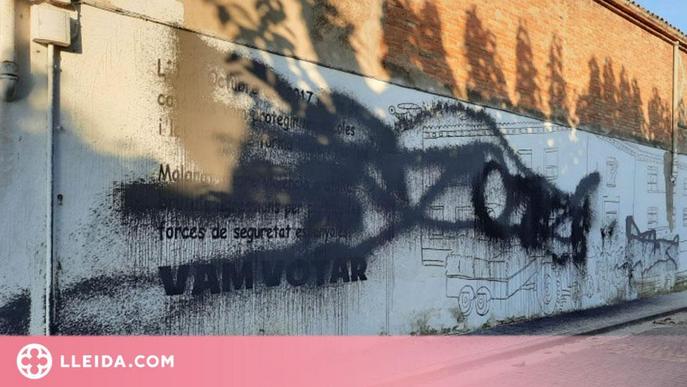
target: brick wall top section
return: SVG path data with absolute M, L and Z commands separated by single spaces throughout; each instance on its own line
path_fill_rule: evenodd
M 673 114 L 687 127 L 687 54 L 681 53 L 678 74 L 682 77 L 676 88 L 681 110 L 673 107 L 673 39 L 687 40 L 679 32 L 628 2 L 605 0 L 494 0 L 486 1 L 424 0 L 224 0 L 154 0 L 149 3 L 166 3 L 181 9 L 182 15 L 155 14 L 150 7 L 140 11 L 139 0 L 87 0 L 94 5 L 126 10 L 247 45 L 388 81 L 541 117 L 570 125 L 669 148 L 671 143 Z

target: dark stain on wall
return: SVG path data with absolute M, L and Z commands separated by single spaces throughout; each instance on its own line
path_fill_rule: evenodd
M 14 296 L 10 300 L 0 307 L 0 335 L 25 335 L 29 334 L 30 306 L 31 300 L 29 292 L 26 290 Z

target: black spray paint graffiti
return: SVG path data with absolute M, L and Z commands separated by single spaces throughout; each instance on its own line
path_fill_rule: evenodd
M 591 226 L 591 208 L 589 192 L 599 184 L 599 174 L 592 174 L 581 180 L 573 196 L 552 188 L 543 176 L 536 175 L 530 176 L 512 175 L 500 164 L 490 160 L 485 166 L 482 175 L 473 184 L 473 202 L 476 215 L 476 225 L 486 236 L 497 239 L 507 239 L 515 235 L 525 249 L 539 249 L 551 240 L 559 242 L 571 248 L 561 253 L 549 250 L 555 263 L 563 263 L 569 259 L 579 264 L 584 263 L 587 251 L 586 239 Z M 498 173 L 503 181 L 505 208 L 497 217 L 492 216 L 485 200 L 484 190 L 486 180 L 491 173 Z M 521 211 L 519 222 L 515 223 L 511 221 L 514 211 Z M 569 230 L 569 235 L 561 234 L 561 230 Z
M 656 230 L 650 229 L 641 233 L 632 216 L 627 216 L 626 221 L 626 236 L 627 240 L 625 269 L 627 270 L 631 285 L 638 287 L 641 293 L 646 288 L 658 288 L 660 283 L 666 280 L 666 276 L 676 272 L 678 267 L 677 261 L 679 250 L 679 234 L 672 239 L 657 238 Z
M 549 253 L 556 263 L 584 263 L 592 214 L 590 196 L 599 184 L 599 173 L 593 173 L 582 179 L 573 194 L 563 192 L 542 176 L 529 169 L 512 150 L 492 119 L 485 111 L 471 109 L 458 102 L 436 102 L 424 108 L 412 107 L 412 114 L 395 114 L 399 121 L 393 126 L 384 122 L 353 98 L 337 91 L 318 98 L 314 104 L 292 96 L 293 87 L 262 63 L 231 55 L 226 62 L 243 70 L 227 74 L 237 78 L 247 77 L 255 79 L 288 103 L 287 109 L 299 124 L 288 128 L 249 112 L 250 138 L 242 149 L 238 164 L 233 172 L 231 192 L 208 190 L 199 195 L 190 194 L 161 179 L 119 183 L 114 192 L 125 226 L 145 224 L 157 228 L 169 220 L 191 222 L 232 220 L 244 226 L 257 218 L 269 225 L 278 216 L 266 217 L 264 208 L 299 208 L 299 216 L 293 225 L 302 235 L 276 247 L 267 245 L 246 250 L 239 258 L 199 257 L 199 264 L 160 267 L 160 277 L 168 295 L 183 293 L 192 266 L 195 283 L 192 294 L 221 292 L 230 281 L 217 274 L 237 262 L 257 262 L 249 271 L 266 286 L 281 282 L 282 275 L 293 286 L 365 280 L 367 261 L 374 251 L 404 233 L 421 228 L 450 232 L 472 229 L 495 243 L 517 242 L 528 251 Z M 443 118 L 466 120 L 490 131 L 496 142 L 474 142 L 442 148 L 408 149 L 401 144 L 398 127 L 406 131 L 420 130 L 426 122 Z M 469 183 L 474 219 L 451 221 L 433 218 L 428 212 L 432 203 L 448 186 L 458 183 Z M 417 189 L 408 181 L 407 174 L 424 168 L 441 171 L 437 180 L 423 191 L 417 200 L 411 200 L 411 191 Z M 501 181 L 504 205 L 500 213 L 491 212 L 485 192 L 486 181 L 495 177 Z M 263 110 L 276 109 L 257 92 L 253 102 Z M 259 144 L 266 138 L 273 143 L 289 145 L 266 150 Z M 328 274 L 318 270 L 318 262 L 333 262 Z M 375 228 L 368 225 L 370 216 L 374 216 Z

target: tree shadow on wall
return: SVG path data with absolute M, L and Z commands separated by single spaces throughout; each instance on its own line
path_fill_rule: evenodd
M 515 34 L 515 70 L 514 101 L 509 97 L 509 88 L 503 69 L 503 62 L 498 53 L 496 36 L 484 24 L 478 15 L 477 7 L 473 6 L 466 14 L 464 42 L 466 59 L 468 63 L 467 95 L 469 99 L 498 107 L 504 107 L 538 118 L 546 118 L 572 126 L 582 126 L 604 134 L 627 135 L 637 140 L 663 146 L 670 142 L 670 105 L 654 87 L 646 109 L 637 78 L 630 78 L 624 66 L 620 66 L 619 77 L 612 58 L 606 57 L 601 65 L 595 56 L 588 61 L 589 78 L 586 90 L 573 101 L 570 96 L 569 85 L 564 76 L 563 40 L 554 32 L 549 48 L 548 69 L 548 112 L 544 112 L 542 88 L 538 80 L 540 75 L 535 63 L 531 40 L 525 24 L 521 20 Z M 570 106 L 574 107 L 574 116 Z
M 613 61 L 607 57 L 602 70 L 596 58 L 589 59 L 589 80 L 586 92 L 578 98 L 576 105 L 577 124 L 590 128 L 603 133 L 610 133 L 614 129 L 620 126 L 633 129 L 630 135 L 636 138 L 650 139 L 650 134 L 644 118 L 642 96 L 636 79 L 629 80 L 624 66 L 621 67 L 619 80 L 616 79 Z
M 562 39 L 556 34 L 554 34 L 549 49 L 549 61 L 547 65 L 549 73 L 549 98 L 548 105 L 551 118 L 555 121 L 569 123 L 570 117 L 568 91 L 568 86 L 564 77 L 563 44 Z
M 622 133 L 640 141 L 664 145 L 670 141 L 670 126 L 669 105 L 659 94 L 656 88 L 653 89 L 652 96 L 647 107 L 648 114 L 645 118 L 642 96 L 637 79 L 630 79 L 624 66 L 621 66 L 620 75 L 616 79 L 614 63 L 610 58 L 605 58 L 603 70 L 594 56 L 589 62 L 589 79 L 586 92 L 578 98 L 576 106 L 577 124 L 608 134 L 617 134 L 618 127 L 632 131 Z
M 671 108 L 669 102 L 662 99 L 657 88 L 653 88 L 651 97 L 648 103 L 648 123 L 650 131 L 650 140 L 661 139 L 669 139 L 671 135 Z
M 467 18 L 465 28 L 464 41 L 466 58 L 468 62 L 469 70 L 467 85 L 467 95 L 470 100 L 483 101 L 497 106 L 508 107 L 513 105 L 509 96 L 506 79 L 502 69 L 501 60 L 498 55 L 496 38 L 494 34 L 484 26 L 477 13 L 477 7 L 473 6 L 471 10 L 466 11 Z
M 548 118 L 566 125 L 570 125 L 570 114 L 568 88 L 564 75 L 563 43 L 560 37 L 554 33 L 549 48 L 548 67 L 548 113 L 544 111 L 543 87 L 539 81 L 540 73 L 535 64 L 535 57 L 529 32 L 525 22 L 520 19 L 515 35 L 515 73 L 514 98 L 510 97 L 509 86 L 503 69 L 504 65 L 497 48 L 496 35 L 488 29 L 478 15 L 477 5 L 466 11 L 466 19 L 464 39 L 465 56 L 468 64 L 467 96 L 471 100 L 529 115 L 539 119 Z
M 344 68 L 353 72 L 361 72 L 353 39 L 355 26 L 343 17 L 338 9 L 328 0 L 297 0 L 293 1 L 269 0 L 255 0 L 244 3 L 228 0 L 202 0 L 214 8 L 216 17 L 231 39 L 237 43 L 297 58 L 301 56 L 297 49 L 297 44 L 305 47 L 312 46 L 314 57 L 307 57 L 308 60 L 325 61 L 327 65 Z M 299 10 L 300 14 L 296 16 L 306 30 L 308 41 L 297 42 L 296 32 L 288 23 L 289 11 Z
M 247 44 L 257 48 L 277 50 L 286 55 L 295 55 L 295 47 L 292 37 L 279 32 L 278 27 L 286 21 L 286 14 L 284 4 L 279 0 L 255 0 L 253 8 L 242 6 L 233 1 L 217 0 L 202 0 L 214 8 L 217 20 L 224 27 L 231 27 L 233 31 L 232 35 L 238 43 Z
M 534 57 L 529 34 L 522 21 L 518 25 L 516 40 L 516 78 L 515 93 L 517 101 L 517 108 L 523 111 L 539 117 L 543 119 L 542 108 L 542 101 L 540 88 L 537 82 L 538 72 L 534 64 Z
M 416 10 L 417 6 L 412 1 L 404 0 L 393 0 L 383 2 L 383 42 L 387 50 L 382 60 L 383 65 L 393 78 L 402 79 L 404 83 L 433 91 L 443 91 L 454 92 L 457 86 L 448 58 L 442 34 L 443 30 L 439 10 L 433 2 L 425 2 L 420 9 Z

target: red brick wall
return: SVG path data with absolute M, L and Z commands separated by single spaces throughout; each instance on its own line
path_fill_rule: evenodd
M 668 147 L 671 141 L 673 45 L 594 0 L 367 0 L 364 5 L 358 0 L 288 0 L 261 2 L 254 0 L 185 0 L 185 23 L 188 27 L 245 44 L 380 79 L 477 102 L 494 105 L 580 127 Z
M 391 0 L 384 4 L 385 16 L 382 28 L 391 35 L 383 42 L 386 52 L 385 63 L 398 67 L 418 66 L 441 84 L 449 84 L 456 96 L 562 121 L 615 135 L 620 135 L 667 146 L 671 140 L 670 118 L 672 101 L 673 49 L 671 45 L 592 0 L 570 0 L 553 2 L 548 0 L 434 1 Z M 435 35 L 428 31 L 442 31 Z

